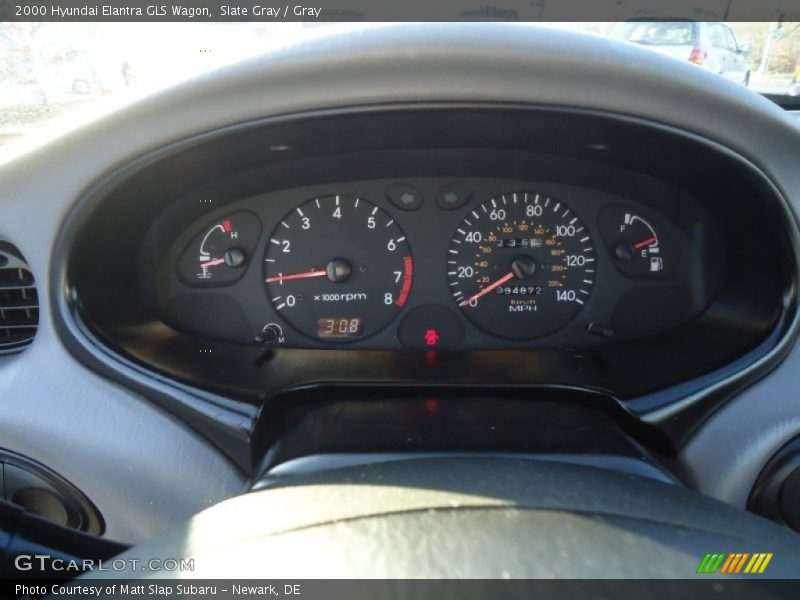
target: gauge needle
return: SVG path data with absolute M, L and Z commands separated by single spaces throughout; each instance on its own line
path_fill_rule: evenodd
M 636 244 L 634 244 L 634 248 L 638 250 L 651 245 L 657 242 L 658 242 L 658 237 L 654 236 L 650 238 L 642 241 Z
M 216 266 L 225 262 L 224 258 L 217 258 L 219 259 L 215 259 L 202 263 L 201 262 L 201 266 L 205 268 L 209 267 Z
M 476 301 L 511 279 L 515 277 L 515 273 L 511 272 L 484 288 L 480 291 L 466 300 L 460 303 L 459 306 L 462 307 L 470 304 L 471 302 Z
M 327 274 L 325 270 L 314 270 L 306 272 L 289 275 L 280 275 L 273 277 L 267 278 L 266 281 L 267 283 L 287 281 L 292 280 L 309 278 L 326 276 Z

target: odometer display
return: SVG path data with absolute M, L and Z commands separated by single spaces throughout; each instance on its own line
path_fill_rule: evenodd
M 272 305 L 293 327 L 309 337 L 336 342 L 342 342 L 371 336 L 387 326 L 407 302 L 412 285 L 413 261 L 405 235 L 391 216 L 367 200 L 353 196 L 338 195 L 314 198 L 293 209 L 278 224 L 268 240 L 264 266 L 265 282 Z
M 540 194 L 517 192 L 492 198 L 471 211 L 459 226 L 450 246 L 447 263 L 450 290 L 458 305 L 470 320 L 489 333 L 509 339 L 532 339 L 552 333 L 569 324 L 579 313 L 591 294 L 596 269 L 595 250 L 589 233 L 581 221 L 564 203 Z

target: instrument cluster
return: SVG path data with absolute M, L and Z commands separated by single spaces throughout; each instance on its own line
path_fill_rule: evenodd
M 668 186 L 649 186 L 640 197 L 625 197 L 583 187 L 513 179 L 429 177 L 356 181 L 282 190 L 230 201 L 189 225 L 174 242 L 158 268 L 156 299 L 161 318 L 175 329 L 208 339 L 285 348 L 472 349 L 598 345 L 655 335 L 693 319 L 713 301 L 722 259 L 714 222 L 697 203 Z

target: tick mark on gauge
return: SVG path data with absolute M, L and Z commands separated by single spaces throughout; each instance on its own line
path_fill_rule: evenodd
M 305 215 L 299 207 L 295 209 L 302 218 Z
M 270 242 L 276 245 L 280 245 L 280 242 L 277 240 L 271 237 Z
M 386 227 L 390 227 L 394 222 L 393 218 L 386 223 Z
M 282 221 L 281 223 L 283 227 L 287 228 L 285 229 L 290 229 L 290 227 L 286 222 Z

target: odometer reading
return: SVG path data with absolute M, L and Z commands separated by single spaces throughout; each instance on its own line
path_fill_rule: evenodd
M 412 286 L 413 261 L 406 237 L 392 217 L 369 201 L 353 196 L 338 195 L 315 198 L 297 207 L 283 217 L 268 240 L 264 266 L 265 282 L 272 305 L 291 325 L 309 337 L 341 342 L 369 336 L 386 327 L 406 303 Z
M 595 250 L 590 235 L 578 217 L 560 201 L 534 193 L 517 192 L 492 198 L 469 213 L 458 228 L 450 246 L 447 263 L 450 289 L 459 307 L 478 326 L 492 334 L 509 339 L 531 339 L 546 335 L 564 327 L 576 317 L 591 294 L 595 272 Z

